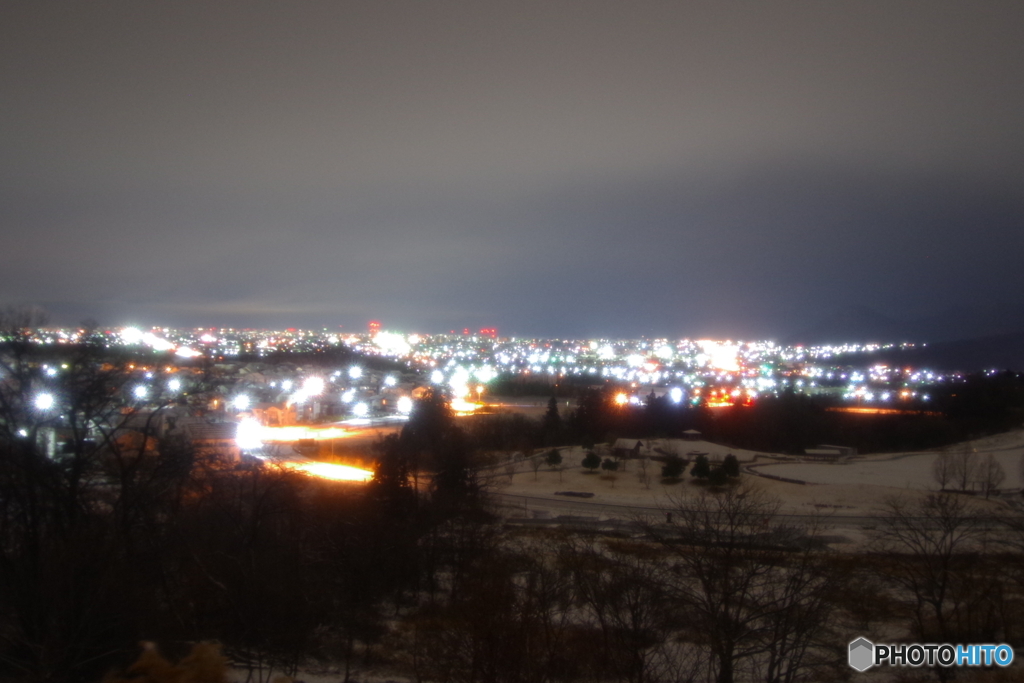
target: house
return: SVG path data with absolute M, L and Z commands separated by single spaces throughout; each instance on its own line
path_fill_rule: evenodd
M 241 451 L 236 441 L 238 423 L 230 422 L 203 422 L 188 424 L 186 431 L 188 438 L 194 449 L 197 457 L 210 457 L 235 462 L 240 461 Z
M 621 438 L 616 440 L 613 446 L 613 455 L 617 458 L 637 458 L 643 445 L 641 441 L 633 439 L 623 439 Z

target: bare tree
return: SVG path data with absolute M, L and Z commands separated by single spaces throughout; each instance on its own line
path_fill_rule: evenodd
M 637 479 L 645 488 L 650 489 L 650 475 L 648 471 L 650 460 L 646 457 L 641 457 L 638 462 Z
M 156 543 L 149 532 L 163 518 L 189 472 L 175 471 L 176 458 L 158 459 L 159 391 L 135 391 L 145 378 L 144 371 L 128 359 L 105 355 L 101 346 L 84 343 L 62 348 L 59 354 L 33 340 L 40 317 L 37 312 L 9 312 L 0 317 L 0 513 L 0 609 L 6 616 L 4 634 L 0 639 L 0 659 L 32 678 L 81 676 L 88 660 L 97 661 L 111 651 L 111 630 L 94 628 L 94 624 L 120 622 L 131 607 L 123 596 L 151 591 L 138 568 Z
M 950 453 L 952 472 L 952 482 L 958 486 L 958 490 L 967 491 L 977 479 L 978 460 L 973 450 L 965 446 L 962 446 Z
M 932 476 L 939 485 L 941 490 L 946 490 L 947 486 L 954 481 L 955 471 L 952 454 L 944 452 L 939 454 L 933 462 L 932 467 Z
M 530 461 L 530 466 L 534 473 L 535 477 L 535 482 L 538 478 L 538 474 L 539 470 L 544 464 L 544 459 L 540 455 L 533 457 Z
M 709 650 L 713 678 L 719 683 L 757 675 L 769 681 L 789 681 L 832 660 L 826 635 L 834 604 L 831 599 L 841 582 L 836 564 L 827 562 L 826 554 L 800 541 L 804 533 L 778 521 L 779 502 L 757 491 L 739 487 L 714 496 L 706 492 L 694 499 L 678 500 L 672 511 L 675 534 L 665 535 L 663 526 L 647 528 L 649 533 L 670 551 L 674 570 L 666 575 L 666 590 L 691 619 L 690 637 Z
M 591 536 L 567 538 L 557 550 L 560 562 L 572 576 L 573 600 L 578 620 L 584 625 L 597 631 L 600 647 L 596 648 L 595 657 L 602 677 L 639 683 L 650 681 L 691 679 L 696 673 L 698 647 L 680 648 L 676 637 L 685 618 L 667 591 L 664 575 L 671 571 L 659 547 L 643 543 L 608 541 L 601 542 Z M 677 678 L 681 668 L 686 674 Z
M 513 458 L 509 458 L 503 466 L 503 470 L 509 481 L 511 483 L 519 468 L 519 462 Z
M 973 508 L 968 497 L 948 494 L 932 494 L 916 504 L 902 499 L 891 500 L 879 531 L 873 555 L 880 577 L 897 589 L 895 595 L 909 620 L 913 636 L 924 642 L 967 642 L 994 632 L 992 620 L 1000 613 L 994 605 L 999 593 L 1000 575 L 992 573 L 984 558 L 990 541 L 987 520 Z M 950 673 L 943 669 L 937 669 L 940 678 Z
M 997 491 L 1005 480 L 1006 474 L 1004 470 L 993 454 L 989 453 L 978 462 L 978 478 L 987 499 L 993 491 Z

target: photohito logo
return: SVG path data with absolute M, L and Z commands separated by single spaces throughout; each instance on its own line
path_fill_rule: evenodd
M 941 644 L 875 644 L 860 636 L 849 644 L 848 661 L 850 666 L 861 673 L 874 665 L 907 666 L 915 667 L 924 665 L 949 667 L 954 666 L 1009 666 L 1014 660 L 1014 650 L 1006 644 L 981 644 L 963 645 Z
M 873 660 L 874 644 L 862 637 L 860 637 L 849 644 L 849 665 L 861 673 L 873 665 Z

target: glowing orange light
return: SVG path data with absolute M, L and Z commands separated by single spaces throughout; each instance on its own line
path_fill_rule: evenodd
M 475 412 L 482 404 L 467 401 L 463 398 L 455 398 L 451 400 L 450 405 L 452 411 L 459 415 L 466 415 Z
M 614 398 L 614 402 L 618 405 L 624 405 L 629 402 L 628 396 L 624 393 L 619 392 Z
M 373 472 L 365 469 L 340 464 L 319 462 L 296 462 L 286 461 L 281 463 L 283 467 L 321 478 L 337 481 L 367 482 L 373 478 Z

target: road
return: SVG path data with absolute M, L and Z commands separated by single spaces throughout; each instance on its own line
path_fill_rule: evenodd
M 491 493 L 491 498 L 511 518 L 519 517 L 526 520 L 535 520 L 543 524 L 561 519 L 566 522 L 598 522 L 606 520 L 629 522 L 639 519 L 662 520 L 671 509 L 656 507 L 631 506 L 589 502 L 585 500 Z M 807 526 L 814 524 L 831 528 L 862 529 L 875 527 L 879 521 L 877 517 L 869 515 L 844 515 L 832 514 L 816 515 L 779 513 L 777 516 L 781 522 Z

